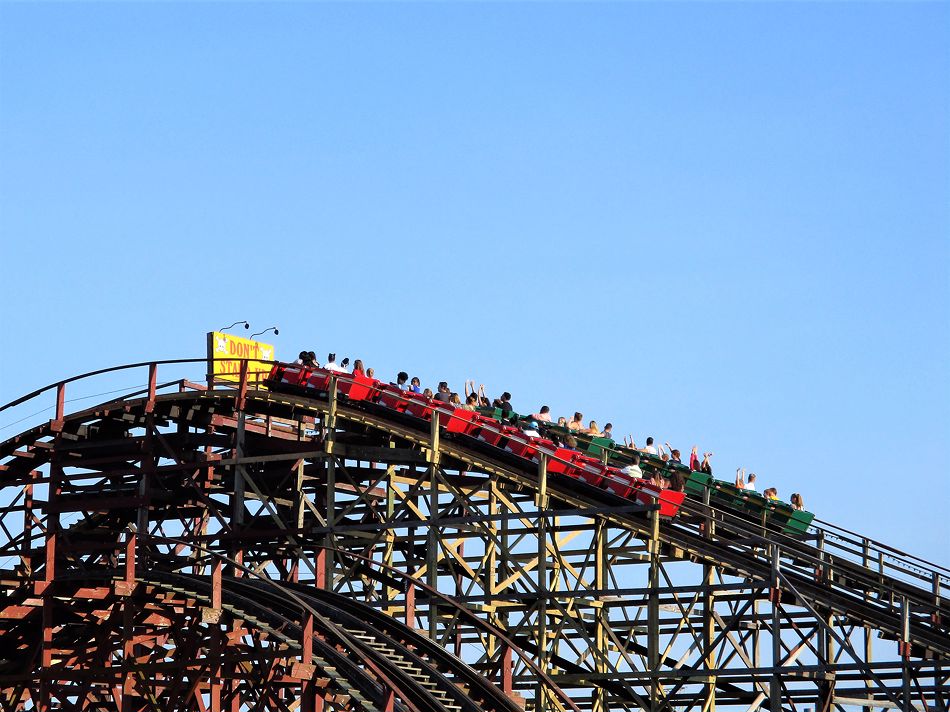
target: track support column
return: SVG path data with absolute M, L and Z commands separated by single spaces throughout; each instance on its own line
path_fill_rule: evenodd
M 334 581 L 333 574 L 335 563 L 335 556 L 332 548 L 335 544 L 334 528 L 336 523 L 336 466 L 335 447 L 338 400 L 338 380 L 335 375 L 330 377 L 330 383 L 328 395 L 329 405 L 328 411 L 324 424 L 324 448 L 327 455 L 326 466 L 326 517 L 328 532 L 325 539 L 324 564 L 322 568 L 323 584 L 331 592 L 334 588 Z
M 914 707 L 911 700 L 911 683 L 909 666 L 911 651 L 910 628 L 910 605 L 907 596 L 901 596 L 901 640 L 899 645 L 901 662 L 902 678 L 902 712 L 914 712 Z
M 771 633 L 772 637 L 772 655 L 771 666 L 773 670 L 770 681 L 769 688 L 770 708 L 771 712 L 781 712 L 781 676 L 778 669 L 781 661 L 781 593 L 779 573 L 780 569 L 780 548 L 774 544 L 771 549 L 772 569 L 770 596 L 772 611 Z
M 395 514 L 395 486 L 393 480 L 395 473 L 395 465 L 388 464 L 385 484 L 386 488 L 386 522 L 392 522 Z M 384 565 L 392 568 L 393 562 L 395 539 L 395 531 L 388 528 L 385 533 L 385 542 L 382 556 Z M 393 603 L 398 594 L 398 589 L 392 587 L 387 584 L 383 587 L 384 611 L 395 618 L 395 611 L 393 607 Z M 389 447 L 394 449 L 395 443 L 390 439 Z
M 705 702 L 703 706 L 704 712 L 716 712 L 716 681 L 709 671 L 715 667 L 715 652 L 713 646 L 715 635 L 715 619 L 714 615 L 715 599 L 713 591 L 715 567 L 707 562 L 703 564 L 703 583 L 704 587 L 702 600 L 703 610 L 703 630 L 702 634 L 703 646 L 703 665 L 707 672 L 705 687 Z M 713 539 L 715 535 L 715 520 L 710 505 L 710 489 L 706 486 L 703 493 L 703 502 L 707 509 L 707 515 L 703 532 L 706 539 Z
M 609 671 L 608 648 L 608 639 L 609 613 L 604 603 L 605 595 L 601 594 L 597 598 L 595 638 L 595 671 L 602 676 Z M 595 522 L 594 538 L 593 542 L 595 571 L 594 576 L 594 583 L 596 591 L 606 591 L 609 579 L 607 569 L 607 521 L 599 517 Z M 592 708 L 593 712 L 609 712 L 606 699 L 606 691 L 601 681 L 594 689 L 593 693 Z
M 658 712 L 660 705 L 660 682 L 657 676 L 660 668 L 659 631 L 659 599 L 660 561 L 659 526 L 660 517 L 658 509 L 650 512 L 651 533 L 648 546 L 649 550 L 648 615 L 648 667 L 651 674 L 649 687 L 650 691 L 650 706 L 651 712 Z
M 538 492 L 536 504 L 538 510 L 537 529 L 538 552 L 537 581 L 539 599 L 537 607 L 537 632 L 538 666 L 544 674 L 548 673 L 549 654 L 547 636 L 547 615 L 549 588 L 547 558 L 547 542 L 548 528 L 547 517 L 544 513 L 547 507 L 547 456 L 541 453 L 538 465 Z M 536 689 L 535 712 L 544 712 L 548 709 L 546 691 L 543 682 L 539 679 Z
M 429 472 L 429 524 L 426 553 L 426 581 L 429 586 L 438 590 L 438 556 L 440 543 L 439 520 L 439 485 L 438 481 L 440 461 L 440 424 L 438 412 L 433 412 L 430 427 L 430 439 L 428 456 Z M 434 599 L 429 600 L 429 637 L 433 640 L 438 640 L 438 610 Z

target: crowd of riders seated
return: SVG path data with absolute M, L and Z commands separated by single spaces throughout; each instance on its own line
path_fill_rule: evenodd
M 401 390 L 419 394 L 434 400 L 468 411 L 475 411 L 480 408 L 496 408 L 506 420 L 514 411 L 509 391 L 504 392 L 497 398 L 489 400 L 483 384 L 477 388 L 474 379 L 464 383 L 464 402 L 457 392 L 452 391 L 447 381 L 440 381 L 434 394 L 429 388 L 422 389 L 420 377 L 411 377 L 404 371 L 399 371 L 393 385 Z M 538 412 L 523 419 L 519 424 L 525 434 L 531 437 L 548 437 L 567 450 L 578 450 L 578 442 L 572 433 L 607 439 L 613 443 L 612 423 L 607 423 L 601 431 L 594 419 L 584 426 L 582 412 L 575 412 L 570 420 L 562 416 L 555 422 L 560 429 L 567 429 L 568 434 L 554 432 L 549 426 L 554 423 L 549 405 L 542 405 Z M 659 488 L 684 491 L 685 480 L 679 468 L 669 468 L 661 473 L 651 470 L 646 475 L 640 467 L 640 456 L 635 452 L 632 456 L 632 463 L 621 469 L 626 475 L 652 480 Z M 658 457 L 661 461 L 683 466 L 681 451 L 672 447 L 668 441 L 658 448 L 653 437 L 647 437 L 643 447 L 638 447 L 632 436 L 624 436 L 623 444 L 627 449 Z M 688 464 L 689 470 L 712 475 L 711 452 L 705 452 L 700 460 L 698 447 L 693 445 Z M 738 468 L 736 474 L 735 487 L 741 490 L 756 492 L 756 473 L 751 473 L 746 477 L 744 468 Z M 323 368 L 340 373 L 348 372 L 349 358 L 345 358 L 337 365 L 335 353 L 329 353 Z M 320 368 L 313 351 L 301 351 L 295 364 Z M 355 359 L 351 373 L 374 378 L 374 370 L 365 368 L 361 359 Z M 790 503 L 795 510 L 804 510 L 803 498 L 799 493 L 792 493 Z M 770 500 L 779 500 L 776 487 L 769 487 L 761 495 Z

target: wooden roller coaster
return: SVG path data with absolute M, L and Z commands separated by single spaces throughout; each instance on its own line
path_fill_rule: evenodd
M 802 712 L 853 709 L 946 710 L 950 693 L 950 570 L 819 520 L 793 529 L 730 507 L 711 485 L 694 483 L 671 511 L 660 494 L 631 483 L 622 492 L 603 483 L 614 476 L 609 453 L 598 463 L 581 463 L 594 478 L 573 476 L 558 453 L 540 446 L 503 448 L 473 427 L 453 427 L 452 416 L 395 407 L 383 384 L 365 384 L 348 374 L 330 374 L 321 388 L 286 388 L 249 379 L 245 362 L 231 381 L 168 379 L 200 359 L 119 366 L 56 383 L 0 407 L 7 416 L 51 403 L 52 413 L 0 444 L 0 710 L 235 711 L 243 710 L 420 712 L 529 710 L 713 712 L 717 708 Z M 67 414 L 67 396 L 92 381 L 121 372 L 143 374 L 144 388 Z

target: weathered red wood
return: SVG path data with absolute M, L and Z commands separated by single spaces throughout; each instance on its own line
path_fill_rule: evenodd
M 157 369 L 158 367 L 156 363 L 149 364 L 148 387 L 148 392 L 147 401 L 145 405 L 145 413 L 151 413 L 154 411 L 157 385 Z

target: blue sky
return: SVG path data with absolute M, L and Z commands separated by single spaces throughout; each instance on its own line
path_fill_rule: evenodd
M 360 357 L 384 376 L 405 368 L 426 381 L 480 379 L 491 391 L 510 390 L 517 411 L 549 403 L 558 415 L 580 410 L 622 432 L 712 450 L 719 477 L 745 465 L 785 496 L 798 490 L 818 516 L 944 564 L 950 563 L 947 466 L 950 390 L 950 3 L 781 3 L 37 4 L 0 3 L 0 237 L 2 241 L 0 402 L 67 375 L 120 363 L 203 355 L 204 332 L 245 318 L 258 330 L 276 324 L 278 352 L 291 357 L 302 347 Z

